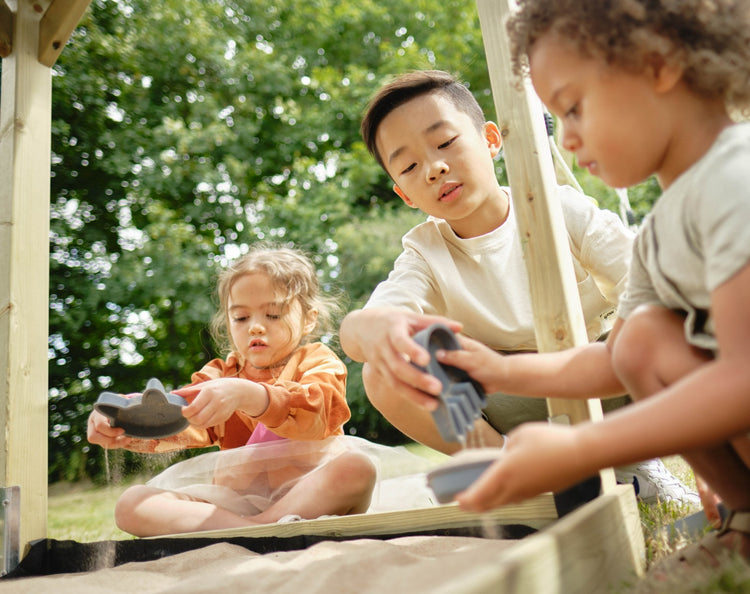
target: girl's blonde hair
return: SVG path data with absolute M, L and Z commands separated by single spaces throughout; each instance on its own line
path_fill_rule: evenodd
M 747 110 L 750 106 L 750 1 L 740 0 L 519 0 L 519 9 L 507 22 L 515 74 L 520 75 L 528 71 L 528 56 L 537 40 L 546 33 L 553 32 L 570 41 L 584 55 L 604 59 L 609 64 L 633 72 L 640 72 L 651 56 L 659 56 L 683 68 L 685 82 L 692 91 L 709 99 L 722 99 L 730 109 Z
M 286 304 L 290 304 L 297 299 L 301 307 L 303 317 L 313 310 L 317 311 L 317 323 L 315 329 L 302 340 L 307 342 L 332 330 L 333 317 L 339 307 L 335 299 L 321 294 L 315 266 L 309 257 L 301 250 L 268 243 L 254 244 L 248 253 L 231 262 L 219 275 L 217 285 L 218 309 L 213 318 L 210 326 L 211 334 L 220 349 L 228 351 L 234 349 L 228 329 L 228 307 L 230 292 L 237 279 L 247 274 L 260 273 L 267 275 L 271 280 L 277 291 L 278 298 Z

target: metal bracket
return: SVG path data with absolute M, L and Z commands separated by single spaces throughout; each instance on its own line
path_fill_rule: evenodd
M 2 563 L 0 567 L 0 575 L 5 575 L 17 567 L 20 560 L 20 487 L 15 485 L 10 487 L 0 487 L 0 534 L 2 534 Z

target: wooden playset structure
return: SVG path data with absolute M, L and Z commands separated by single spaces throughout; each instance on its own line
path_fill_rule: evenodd
M 0 108 L 0 375 L 0 485 L 3 495 L 4 573 L 15 564 L 33 540 L 47 538 L 47 375 L 51 98 L 51 69 L 91 0 L 0 0 L 0 55 L 2 59 L 2 102 Z M 477 0 L 498 121 L 503 137 L 505 158 L 529 273 L 539 350 L 553 351 L 581 344 L 587 340 L 560 208 L 552 190 L 556 181 L 541 105 L 529 85 L 519 89 L 512 77 L 504 21 L 512 6 L 508 0 Z M 533 592 L 604 591 L 611 583 L 642 574 L 646 557 L 633 487 L 616 485 L 612 470 L 602 471 L 602 494 L 559 520 L 551 493 L 542 495 L 522 504 L 500 508 L 489 516 L 499 524 L 523 524 L 539 531 L 520 540 L 490 567 L 482 566 L 483 587 L 491 583 L 494 591 Z M 477 523 L 479 518 L 451 506 L 318 520 L 200 534 L 221 539 L 236 536 L 356 535 L 391 534 Z M 602 418 L 599 400 L 577 401 L 548 400 L 551 421 L 571 423 Z

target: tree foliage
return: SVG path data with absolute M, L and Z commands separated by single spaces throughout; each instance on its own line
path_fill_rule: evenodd
M 50 376 L 50 480 L 103 476 L 102 450 L 86 445 L 85 421 L 100 390 L 139 391 L 149 377 L 159 377 L 168 388 L 188 383 L 191 373 L 218 354 L 205 329 L 215 307 L 212 297 L 216 269 L 260 238 L 301 246 L 314 256 L 325 288 L 343 299 L 346 310 L 360 306 L 400 252 L 400 236 L 420 217 L 395 199 L 389 180 L 366 151 L 359 135 L 359 121 L 370 95 L 391 75 L 417 67 L 450 70 L 469 85 L 492 120 L 494 115 L 478 18 L 473 0 L 361 0 L 354 2 L 283 0 L 267 3 L 226 0 L 95 0 L 53 70 L 53 106 L 49 372 Z M 349 362 L 353 418 L 348 428 L 359 435 L 390 443 L 404 439 L 366 404 L 356 363 Z

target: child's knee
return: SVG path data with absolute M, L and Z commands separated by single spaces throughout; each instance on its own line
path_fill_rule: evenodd
M 370 493 L 374 487 L 377 476 L 377 470 L 374 464 L 370 458 L 364 454 L 359 452 L 347 452 L 337 457 L 335 463 L 336 470 L 335 475 L 335 481 L 343 487 L 350 489 L 355 493 Z
M 633 377 L 638 377 L 649 371 L 654 364 L 655 359 L 654 354 L 661 344 L 669 339 L 672 312 L 662 307 L 652 306 L 641 306 L 634 311 L 623 324 L 612 351 L 612 363 L 616 374 L 623 380 Z
M 133 533 L 136 511 L 137 506 L 143 501 L 150 489 L 144 485 L 136 485 L 130 487 L 123 492 L 116 502 L 114 513 L 116 525 L 122 530 Z

